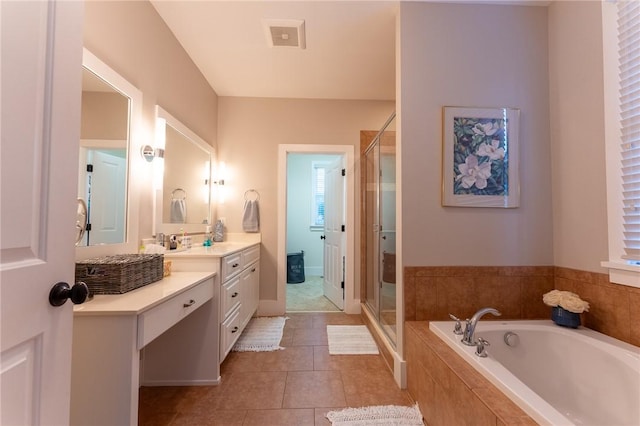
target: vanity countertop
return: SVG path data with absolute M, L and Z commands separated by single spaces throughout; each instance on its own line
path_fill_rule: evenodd
M 74 305 L 74 315 L 124 315 L 139 314 L 159 304 L 172 297 L 181 293 L 216 275 L 210 272 L 175 272 L 161 280 L 123 294 L 113 295 L 96 295 L 90 300 L 80 305 Z
M 229 241 L 225 242 L 212 243 L 214 244 L 208 247 L 202 246 L 195 246 L 189 249 L 183 250 L 168 250 L 164 252 L 165 259 L 168 259 L 180 257 L 223 257 L 243 250 L 259 243 L 255 241 Z

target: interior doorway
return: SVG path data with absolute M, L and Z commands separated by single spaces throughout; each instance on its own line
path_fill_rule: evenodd
M 287 265 L 286 308 L 287 312 L 341 311 L 344 305 L 343 285 L 344 277 L 343 261 L 344 239 L 341 227 L 344 223 L 344 179 L 342 175 L 344 156 L 339 154 L 289 153 L 287 157 L 287 235 L 286 239 Z
M 280 207 L 284 214 L 279 215 L 278 244 L 278 295 L 287 312 L 316 311 L 354 311 L 354 305 L 360 306 L 353 298 L 354 278 L 354 182 L 353 147 L 332 145 L 281 145 L 279 158 L 281 177 L 279 181 Z

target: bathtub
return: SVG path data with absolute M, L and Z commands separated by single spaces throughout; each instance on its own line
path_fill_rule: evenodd
M 544 425 L 594 425 L 603 426 L 640 425 L 640 348 L 620 341 L 586 328 L 570 329 L 558 326 L 549 321 L 479 321 L 474 335 L 489 341 L 486 359 L 475 355 L 476 348 L 462 345 L 460 336 L 453 333 L 454 321 L 430 322 L 429 328 L 455 351 L 537 422 Z M 518 337 L 510 337 L 511 347 L 506 344 L 505 334 L 514 332 Z

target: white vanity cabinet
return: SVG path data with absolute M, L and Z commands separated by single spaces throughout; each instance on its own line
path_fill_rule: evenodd
M 135 425 L 138 419 L 138 390 L 145 363 L 141 361 L 141 350 L 146 350 L 183 326 L 190 331 L 190 342 L 205 342 L 210 332 L 207 327 L 210 317 L 218 318 L 219 291 L 213 272 L 182 272 L 121 295 L 97 295 L 90 301 L 74 307 L 71 395 L 71 425 Z M 218 369 L 203 365 L 201 345 L 179 344 L 174 340 L 174 357 L 180 360 L 180 364 L 168 369 L 174 377 L 186 382 L 204 375 L 215 375 Z M 217 350 L 209 354 L 215 364 L 218 354 Z M 166 354 L 156 352 L 156 359 L 165 359 Z
M 221 309 L 220 342 L 220 363 L 225 358 L 257 309 L 259 298 L 259 272 L 260 245 L 255 245 L 240 251 L 221 258 L 221 297 L 222 305 Z
M 220 291 L 219 297 L 220 303 L 219 315 L 215 320 L 215 324 L 209 324 L 210 328 L 216 327 L 219 335 L 217 355 L 221 364 L 256 311 L 259 301 L 260 245 L 259 240 L 249 242 L 232 242 L 216 243 L 211 247 L 195 247 L 186 251 L 173 253 L 169 252 L 165 253 L 165 259 L 172 260 L 172 271 L 204 271 L 215 272 Z M 171 351 L 171 345 L 168 341 L 162 351 Z

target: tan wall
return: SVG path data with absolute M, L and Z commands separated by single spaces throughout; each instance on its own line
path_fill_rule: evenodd
M 224 204 L 218 205 L 217 216 L 226 218 L 227 232 L 242 232 L 243 193 L 251 187 L 260 193 L 260 220 L 263 245 L 261 255 L 261 300 L 275 300 L 277 295 L 276 267 L 277 249 L 277 215 L 284 212 L 277 212 L 277 196 L 278 144 L 289 144 L 353 145 L 358 153 L 360 130 L 377 130 L 382 126 L 394 110 L 394 103 L 382 101 L 348 101 L 219 97 L 219 122 L 219 158 L 226 162 L 228 174 L 225 184 L 226 199 Z M 359 229 L 355 236 L 359 239 Z
M 606 272 L 599 263 L 608 259 L 607 209 L 605 163 L 602 17 L 600 2 L 586 1 L 570 2 L 553 2 L 549 9 L 549 60 L 553 198 L 553 248 L 555 265 L 587 271 Z
M 87 1 L 85 5 L 84 46 L 141 91 L 143 95 L 143 111 L 144 133 L 152 142 L 155 118 L 155 106 L 157 103 L 215 148 L 217 140 L 217 95 L 210 86 L 150 3 L 145 1 Z M 152 236 L 152 196 L 150 176 L 146 176 L 145 186 L 150 191 L 143 191 L 139 198 L 140 238 Z
M 400 4 L 400 25 L 399 106 L 402 161 L 402 253 L 404 266 L 461 265 L 553 265 L 549 124 L 548 70 L 547 63 L 547 12 L 545 7 L 444 4 L 416 2 L 408 2 Z M 515 209 L 441 207 L 442 106 L 516 107 L 520 109 L 520 207 Z
M 81 139 L 101 139 L 126 140 L 128 133 L 128 104 L 127 99 L 118 93 L 88 92 L 83 92 L 82 99 L 81 134 Z

